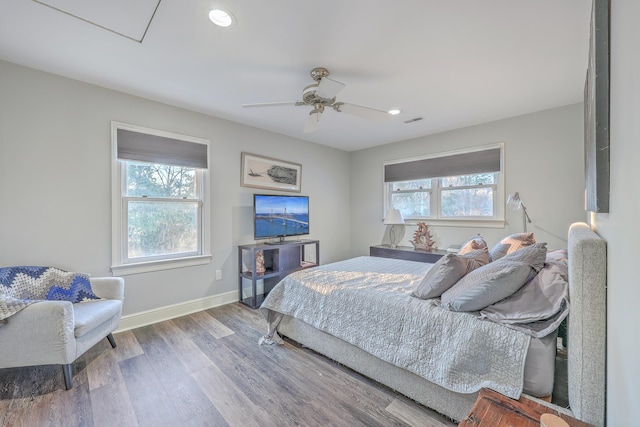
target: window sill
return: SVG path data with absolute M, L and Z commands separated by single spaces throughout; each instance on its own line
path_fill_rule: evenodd
M 120 276 L 158 271 L 172 269 L 202 265 L 210 263 L 212 256 L 210 255 L 200 255 L 191 257 L 170 259 L 118 265 L 111 266 L 111 270 L 114 275 Z
M 506 222 L 505 220 L 483 220 L 453 219 L 405 219 L 405 225 L 415 225 L 419 222 L 425 222 L 428 226 L 449 227 L 458 227 L 481 228 L 505 228 Z

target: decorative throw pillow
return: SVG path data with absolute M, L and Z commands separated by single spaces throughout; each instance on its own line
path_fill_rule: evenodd
M 458 252 L 459 255 L 463 255 L 469 252 L 477 250 L 481 250 L 487 248 L 488 248 L 487 244 L 483 237 L 479 233 L 469 239 L 463 244 Z
M 426 299 L 438 297 L 462 278 L 471 271 L 484 265 L 489 262 L 488 250 L 485 248 L 480 250 L 475 250 L 462 255 L 449 253 L 440 258 L 431 268 L 427 273 L 422 281 L 411 295 L 421 299 Z
M 534 233 L 530 232 L 531 233 L 519 233 L 513 234 L 504 238 L 491 249 L 489 253 L 491 261 L 494 261 L 503 257 L 522 248 L 536 243 Z
M 537 274 L 544 264 L 546 255 L 546 243 L 536 243 L 505 256 L 498 260 L 489 263 L 472 271 L 441 295 L 442 306 L 453 311 L 478 311 L 507 297 L 514 293 Z
M 496 322 L 509 324 L 524 323 L 529 323 L 552 318 L 564 307 L 568 307 L 568 268 L 566 264 L 556 263 L 545 263 L 545 265 L 533 279 L 526 283 L 523 287 L 507 298 L 483 309 L 480 314 L 482 318 L 487 318 Z

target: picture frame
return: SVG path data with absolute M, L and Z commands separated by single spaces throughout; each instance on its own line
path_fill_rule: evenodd
M 584 92 L 584 123 L 585 175 L 585 206 L 587 211 L 598 213 L 609 213 L 610 184 L 610 149 L 609 126 L 610 101 L 609 96 L 609 61 L 610 57 L 609 44 L 609 0 L 597 0 L 592 3 L 590 30 L 590 41 L 588 63 Z
M 295 163 L 249 153 L 242 152 L 241 159 L 241 186 L 254 188 L 283 191 L 292 192 L 301 192 L 301 179 L 302 165 Z

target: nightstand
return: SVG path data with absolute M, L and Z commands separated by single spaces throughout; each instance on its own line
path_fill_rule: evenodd
M 393 248 L 387 245 L 370 246 L 370 256 L 409 260 L 414 261 L 430 263 L 434 263 L 447 253 L 447 251 L 439 250 L 431 250 L 427 251 L 418 249 L 411 247 L 400 246 Z

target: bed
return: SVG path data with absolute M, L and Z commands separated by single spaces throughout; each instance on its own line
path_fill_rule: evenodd
M 478 321 L 478 313 L 456 312 L 443 308 L 438 299 L 419 299 L 410 294 L 434 265 L 383 258 L 359 257 L 332 265 L 320 266 L 278 284 L 271 292 L 260 309 L 271 327 L 263 341 L 278 341 L 280 336 L 285 336 L 365 375 L 455 420 L 462 420 L 472 407 L 481 388 L 488 387 L 515 399 L 524 394 L 542 398 L 553 388 L 553 366 L 555 359 L 557 321 L 540 339 L 520 330 L 490 321 Z M 597 426 L 605 424 L 605 382 L 604 378 L 605 336 L 606 243 L 585 224 L 577 223 L 570 226 L 568 242 L 568 290 L 571 310 L 568 319 L 568 377 L 570 415 Z M 292 297 L 296 281 L 304 281 L 308 284 L 302 294 Z M 336 274 L 340 276 L 338 286 L 331 283 Z

